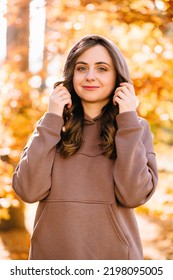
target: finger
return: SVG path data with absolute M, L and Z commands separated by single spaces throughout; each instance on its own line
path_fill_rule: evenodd
M 115 100 L 115 96 L 113 96 L 113 103 L 116 107 L 117 103 Z
M 63 89 L 67 90 L 67 88 L 62 85 L 59 85 L 55 87 L 54 90 L 54 91 L 57 90 L 63 90 Z
M 67 104 L 67 108 L 71 108 L 72 104 L 72 101 L 71 98 Z
M 119 91 L 116 92 L 114 96 L 117 97 L 121 98 L 122 100 L 127 101 L 129 100 L 129 92 L 128 95 L 123 92 L 119 90 Z
M 63 106 L 67 105 L 67 108 L 71 108 L 72 104 L 71 96 L 69 92 L 66 87 L 65 87 L 61 85 L 60 85 L 56 87 L 52 93 L 51 96 L 52 101 L 56 102 L 61 107 L 65 107 Z
M 121 92 L 122 92 L 127 95 L 131 94 L 129 90 L 126 86 L 121 86 L 123 87 L 118 87 L 115 92 L 116 93 L 120 91 Z
M 66 87 L 61 86 L 57 86 L 54 90 L 52 94 L 55 95 L 60 95 L 60 96 L 65 93 L 68 93 L 69 95 L 69 93 Z
M 136 95 L 135 92 L 134 86 L 132 84 L 125 82 L 121 83 L 120 82 L 120 86 L 126 87 L 130 92 L 131 94 Z
M 72 103 L 71 99 L 71 95 L 67 93 L 62 93 L 64 94 L 59 95 L 61 94 L 54 94 L 50 96 L 50 102 L 53 106 L 53 104 L 55 105 L 56 103 L 56 106 L 65 107 L 63 106 L 68 105 L 69 109 L 71 107 Z
M 117 95 L 114 99 L 114 103 L 118 104 L 119 106 L 124 105 L 124 101 L 119 97 Z
M 61 106 L 62 104 L 62 102 L 60 102 L 65 100 L 66 103 L 67 100 L 71 100 L 71 96 L 68 91 L 64 90 L 66 91 L 62 90 L 64 91 L 59 91 L 57 92 L 52 95 L 52 99 L 56 102 L 60 103 Z M 68 102 L 70 107 L 71 101 Z M 64 106 L 64 101 L 63 104 Z
M 57 95 L 57 99 L 58 98 L 61 100 L 63 100 L 67 98 L 71 98 L 71 95 L 69 93 L 65 92 L 62 92 L 64 93 L 59 93 L 61 94 Z
M 128 102 L 128 98 L 126 96 L 122 91 L 119 91 L 115 93 L 113 98 L 113 102 L 115 106 L 117 103 L 119 104 L 119 102 L 116 101 L 118 100 L 123 100 L 124 103 L 125 101 Z
M 66 104 L 68 109 L 71 108 L 72 104 L 72 101 L 71 96 L 66 96 L 68 97 L 64 98 L 65 106 Z
M 72 102 L 71 97 L 67 96 L 68 97 L 63 97 L 60 102 L 65 106 L 66 104 L 68 109 L 69 108 L 72 106 Z

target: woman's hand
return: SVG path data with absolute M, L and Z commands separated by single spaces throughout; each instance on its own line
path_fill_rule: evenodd
M 125 82 L 121 83 L 120 82 L 120 87 L 118 87 L 115 91 L 113 98 L 113 101 L 114 105 L 119 105 L 119 113 L 121 113 L 131 111 L 136 111 L 137 103 L 137 101 L 134 88 L 132 84 Z
M 69 109 L 72 105 L 71 95 L 70 94 L 66 87 L 62 86 L 57 86 L 54 90 L 51 95 L 50 95 L 48 108 L 48 112 L 56 114 L 60 116 L 62 116 L 65 105 L 67 105 L 67 106 Z

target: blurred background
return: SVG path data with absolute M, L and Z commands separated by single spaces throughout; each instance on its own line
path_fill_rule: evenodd
M 47 109 L 48 99 L 53 87 L 54 82 L 61 78 L 63 65 L 67 54 L 72 45 L 83 36 L 93 33 L 105 36 L 113 41 L 122 51 L 128 64 L 139 102 L 138 111 L 139 115 L 147 119 L 152 131 L 159 172 L 159 184 L 155 193 L 148 203 L 135 210 L 143 243 L 145 259 L 173 259 L 173 111 L 173 0 L 117 0 L 111 1 L 97 0 L 93 1 L 87 0 L 52 0 L 48 1 L 42 0 L 0 0 L 0 259 L 27 259 L 30 239 L 37 204 L 24 204 L 14 193 L 11 187 L 12 175 L 20 157 L 22 151 L 37 122 Z

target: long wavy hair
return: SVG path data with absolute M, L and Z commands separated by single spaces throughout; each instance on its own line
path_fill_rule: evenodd
M 84 113 L 80 98 L 79 98 L 74 89 L 73 82 L 73 77 L 74 73 L 75 63 L 78 57 L 87 50 L 92 47 L 99 45 L 104 46 L 108 51 L 111 57 L 116 70 L 116 84 L 109 101 L 103 108 L 99 119 L 100 125 L 100 146 L 102 150 L 102 154 L 106 156 L 111 159 L 116 158 L 115 135 L 117 130 L 116 117 L 118 113 L 118 105 L 115 106 L 112 101 L 113 95 L 114 90 L 118 87 L 121 82 L 131 82 L 129 73 L 127 65 L 122 54 L 116 45 L 111 41 L 101 36 L 95 35 L 89 35 L 84 37 L 79 41 L 75 44 L 69 53 L 66 60 L 63 72 L 63 80 L 59 81 L 54 84 L 54 88 L 59 85 L 63 85 L 67 88 L 71 95 L 72 101 L 72 105 L 69 110 L 66 105 L 63 112 L 64 125 L 61 131 L 61 139 L 57 146 L 60 154 L 63 158 L 67 158 L 75 154 L 81 147 L 83 143 Z

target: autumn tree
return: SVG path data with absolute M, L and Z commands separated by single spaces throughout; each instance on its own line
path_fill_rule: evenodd
M 8 11 L 6 15 L 8 26 L 7 41 L 8 45 L 7 52 L 7 57 L 0 70 L 1 83 L 3 86 L 0 95 L 1 126 L 0 131 L 2 135 L 0 141 L 1 148 L 0 173 L 1 177 L 0 196 L 10 198 L 1 204 L 0 217 L 4 214 L 4 218 L 8 216 L 4 211 L 15 197 L 11 189 L 11 180 L 12 174 L 28 138 L 32 132 L 36 122 L 46 110 L 49 95 L 52 90 L 54 82 L 60 79 L 65 58 L 69 49 L 78 39 L 87 34 L 96 33 L 104 36 L 114 41 L 121 50 L 126 58 L 139 101 L 138 111 L 141 116 L 146 118 L 150 123 L 154 137 L 154 143 L 162 142 L 169 145 L 173 144 L 173 113 L 172 108 L 173 96 L 172 92 L 173 66 L 173 0 L 167 0 L 119 0 L 111 1 L 97 0 L 93 2 L 88 0 L 36 1 L 30 1 L 8 0 Z M 33 45 L 31 39 L 31 14 L 29 8 L 35 4 L 35 14 L 39 14 L 41 8 L 46 8 L 45 30 L 38 31 L 34 37 L 44 38 L 44 51 L 41 57 L 42 62 L 41 67 L 36 69 L 38 61 L 33 62 L 32 68 L 29 61 L 30 49 Z M 35 53 L 39 46 L 39 42 L 34 49 Z M 37 30 L 38 24 L 33 28 Z
M 5 220 L 10 218 L 10 222 L 1 221 L 0 228 L 4 229 L 16 226 L 24 226 L 24 221 L 23 204 L 18 199 L 10 188 L 11 182 L 10 178 L 11 178 L 13 171 L 12 165 L 14 160 L 12 159 L 16 157 L 15 153 L 16 149 L 20 149 L 26 141 L 26 133 L 30 133 L 30 113 L 28 113 L 32 104 L 29 94 L 28 73 L 29 29 L 29 0 L 27 1 L 9 1 L 7 18 L 8 22 L 7 41 L 7 58 L 4 66 L 7 72 L 6 79 L 7 94 L 4 98 L 4 102 L 2 110 L 2 120 L 4 127 L 4 133 L 2 137 L 1 162 L 0 160 L 1 170 L 1 177 L 3 174 L 3 181 L 0 187 L 0 196 L 3 197 L 0 201 L 1 208 L 0 217 Z M 14 154 L 11 154 L 10 150 L 14 150 Z

